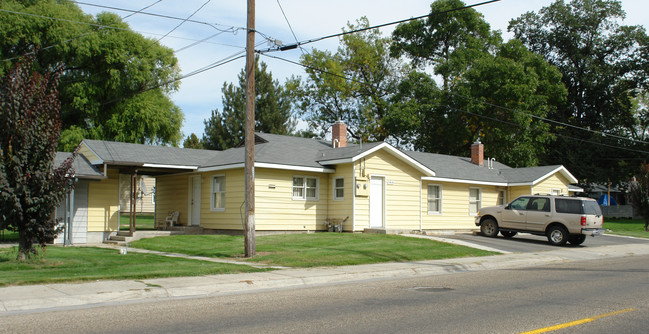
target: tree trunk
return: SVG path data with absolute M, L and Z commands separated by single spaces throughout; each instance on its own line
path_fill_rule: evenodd
M 645 226 L 644 224 L 645 231 L 649 232 L 649 219 L 645 219 Z
M 21 262 L 27 260 L 31 258 L 31 254 L 34 253 L 32 237 L 27 233 L 21 229 L 19 232 L 19 247 L 17 257 L 17 261 Z

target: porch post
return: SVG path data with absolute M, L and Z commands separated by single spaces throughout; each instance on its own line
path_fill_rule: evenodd
M 131 173 L 131 182 L 130 205 L 130 222 L 129 227 L 130 235 L 133 236 L 135 229 L 135 223 L 136 219 L 135 215 L 136 211 L 137 188 L 137 170 L 133 169 Z

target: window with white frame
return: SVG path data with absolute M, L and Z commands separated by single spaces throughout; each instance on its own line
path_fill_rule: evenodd
M 551 189 L 551 194 L 554 195 L 560 195 L 562 194 L 562 190 L 558 188 L 555 188 Z
M 344 178 L 334 178 L 333 183 L 333 199 L 336 200 L 343 200 L 344 198 Z
M 293 199 L 312 200 L 318 200 L 318 178 L 313 177 L 293 176 Z
M 499 190 L 498 192 L 497 205 L 503 205 L 507 204 L 506 193 L 506 191 L 504 190 Z
M 427 204 L 428 202 L 428 214 L 437 214 L 441 213 L 442 203 L 442 190 L 441 185 L 430 184 L 428 187 Z
M 212 177 L 211 190 L 211 210 L 216 211 L 225 211 L 225 175 L 217 175 Z
M 477 215 L 478 212 L 481 207 L 481 189 L 479 188 L 469 188 L 469 215 Z

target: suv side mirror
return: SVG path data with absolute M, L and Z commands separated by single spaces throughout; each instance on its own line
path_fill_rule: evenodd
M 511 210 L 511 203 L 507 204 L 504 208 L 504 209 L 509 210 Z

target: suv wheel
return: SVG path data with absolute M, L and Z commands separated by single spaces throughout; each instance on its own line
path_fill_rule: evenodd
M 567 230 L 563 227 L 559 225 L 554 225 L 549 228 L 547 232 L 547 237 L 550 244 L 557 246 L 561 246 L 565 245 L 568 240 L 568 234 Z
M 586 235 L 580 234 L 582 235 L 573 235 L 569 237 L 568 242 L 572 245 L 578 246 L 584 242 L 586 238 Z
M 511 231 L 500 231 L 501 235 L 505 238 L 511 238 L 517 234 L 517 232 Z
M 491 218 L 489 218 L 484 220 L 481 224 L 481 233 L 486 236 L 489 237 L 496 237 L 499 231 L 498 226 L 495 220 Z

